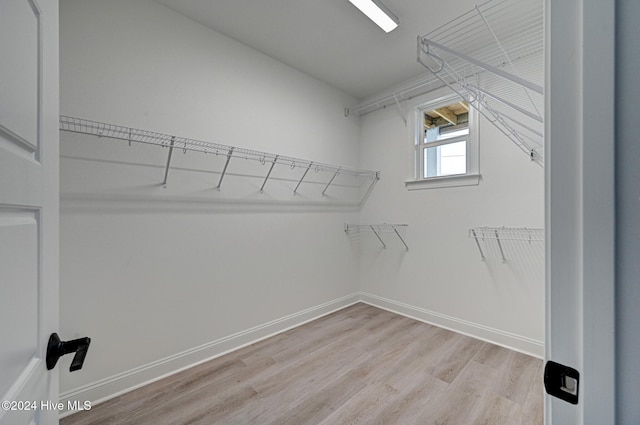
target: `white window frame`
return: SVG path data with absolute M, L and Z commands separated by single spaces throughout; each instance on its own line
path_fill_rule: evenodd
M 417 106 L 414 112 L 414 127 L 411 141 L 412 145 L 412 178 L 404 182 L 408 190 L 415 190 L 436 188 L 478 185 L 480 180 L 479 165 L 479 135 L 478 114 L 476 108 L 470 107 L 468 117 L 469 136 L 464 136 L 467 140 L 467 172 L 463 174 L 429 177 L 423 177 L 423 151 L 426 147 L 423 141 L 424 137 L 424 116 L 425 112 L 448 106 L 461 100 L 457 95 L 451 95 L 428 101 Z M 457 137 L 429 143 L 429 147 L 456 142 Z

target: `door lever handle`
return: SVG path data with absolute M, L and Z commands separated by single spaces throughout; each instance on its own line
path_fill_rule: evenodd
M 86 337 L 68 341 L 61 341 L 57 333 L 52 333 L 49 339 L 47 348 L 46 359 L 47 369 L 50 370 L 54 368 L 58 360 L 61 356 L 76 352 L 70 366 L 70 372 L 76 371 L 81 369 L 83 365 L 91 340 L 90 338 Z

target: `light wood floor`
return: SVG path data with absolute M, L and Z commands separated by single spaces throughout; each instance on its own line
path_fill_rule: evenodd
M 363 304 L 357 304 L 340 311 L 95 406 L 92 410 L 72 415 L 60 421 L 62 425 L 100 424 L 173 425 L 185 424 L 298 425 L 386 424 L 391 425 L 542 425 L 543 421 L 542 361 L 519 353 Z

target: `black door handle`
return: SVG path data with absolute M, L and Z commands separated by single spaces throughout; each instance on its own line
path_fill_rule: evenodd
M 49 339 L 47 348 L 46 359 L 47 369 L 50 370 L 54 368 L 58 360 L 61 356 L 76 352 L 70 366 L 70 372 L 76 371 L 81 369 L 83 365 L 91 340 L 90 338 L 86 337 L 68 341 L 61 341 L 57 333 L 52 333 Z

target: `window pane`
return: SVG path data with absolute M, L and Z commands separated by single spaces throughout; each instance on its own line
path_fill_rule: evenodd
M 427 148 L 423 150 L 424 154 L 424 178 L 430 177 L 434 177 L 438 176 L 438 169 L 437 152 L 438 148 L 436 146 L 432 148 Z
M 444 157 L 458 156 L 462 156 L 466 155 L 466 141 L 462 141 L 458 142 L 448 144 L 441 145 L 441 155 Z
M 440 129 L 439 127 L 435 127 L 433 128 L 427 129 L 425 133 L 425 143 L 436 141 L 440 139 Z
M 467 163 L 466 155 L 467 153 L 467 141 L 460 141 L 434 147 L 428 147 L 423 150 L 424 154 L 424 177 L 434 177 L 460 174 L 464 174 L 468 171 L 466 167 Z

